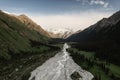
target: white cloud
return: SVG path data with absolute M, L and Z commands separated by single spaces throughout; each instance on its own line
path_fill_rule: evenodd
M 36 23 L 42 26 L 43 28 L 48 30 L 49 29 L 53 28 L 57 29 L 66 28 L 70 28 L 74 30 L 75 31 L 82 29 L 86 29 L 85 28 L 90 26 L 91 25 L 95 23 L 104 17 L 107 17 L 111 15 L 111 13 L 96 12 L 92 11 L 94 12 L 87 12 L 74 14 L 76 13 L 72 14 L 54 15 L 29 15 L 29 17 L 33 19 Z
M 90 3 L 92 6 L 94 4 L 104 6 L 102 7 L 107 8 L 109 4 L 110 3 L 103 1 L 105 0 L 91 0 Z
M 105 8 L 107 8 L 109 4 L 109 3 L 103 0 L 75 0 L 78 2 L 82 1 L 83 6 L 85 4 L 96 5 L 100 5 Z
M 105 3 L 104 6 L 106 9 L 108 7 L 109 3 Z

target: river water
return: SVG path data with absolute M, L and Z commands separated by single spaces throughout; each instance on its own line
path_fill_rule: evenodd
M 85 70 L 84 70 L 78 65 L 77 65 L 69 55 L 71 53 L 69 53 L 65 50 L 69 48 L 69 46 L 66 42 L 63 47 L 62 51 L 61 51 L 58 53 L 53 57 L 48 60 L 40 66 L 33 71 L 32 70 L 31 75 L 29 79 L 30 80 L 72 80 L 71 75 L 75 72 L 77 72 L 81 77 L 80 76 L 79 80 L 92 80 L 94 76 L 89 72 Z

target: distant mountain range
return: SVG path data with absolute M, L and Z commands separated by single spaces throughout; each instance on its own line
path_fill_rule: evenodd
M 100 58 L 104 58 L 114 62 L 116 61 L 117 64 L 120 63 L 120 58 L 119 60 L 120 54 L 120 35 L 119 37 L 120 33 L 120 11 L 117 12 L 108 18 L 103 18 L 103 19 L 99 21 L 95 24 L 89 27 L 82 31 L 72 35 L 66 39 L 66 41 L 73 42 L 77 42 L 77 47 L 81 48 L 82 49 L 91 50 L 95 51 L 99 53 L 99 55 L 104 55 Z
M 51 30 L 47 30 L 47 31 L 52 38 L 63 38 L 64 39 L 68 37 L 74 33 L 75 32 L 71 29 L 49 29 Z

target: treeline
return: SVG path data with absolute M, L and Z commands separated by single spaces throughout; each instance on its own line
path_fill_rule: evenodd
M 42 44 L 41 42 L 37 41 L 32 41 L 31 39 L 30 45 L 33 47 L 30 47 L 30 49 L 17 52 L 17 53 L 8 48 L 8 54 L 12 56 L 11 57 L 8 61 L 8 59 L 0 58 L 0 72 L 1 72 L 0 76 L 0 80 L 28 80 L 29 76 L 30 76 L 30 72 L 34 70 L 37 67 L 41 65 L 47 60 L 55 55 L 60 48 L 55 46 L 53 46 L 46 44 Z
M 8 61 L 17 59 L 20 58 L 18 59 L 23 58 L 30 56 L 40 54 L 44 54 L 45 55 L 48 51 L 48 53 L 60 50 L 60 48 L 55 46 L 50 45 L 41 43 L 42 42 L 30 40 L 30 45 L 32 46 L 28 48 L 30 49 L 20 50 L 15 51 L 8 47 L 6 48 L 4 48 L 4 52 L 8 53 L 6 54 L 7 55 L 3 54 L 4 57 L 0 57 L 0 63 L 8 62 Z
M 72 50 L 72 49 L 67 50 L 70 52 L 73 59 L 78 65 L 82 66 L 82 68 L 87 69 L 85 70 L 89 70 L 95 66 L 95 65 L 100 67 L 105 74 L 113 80 L 119 80 L 120 78 L 116 77 L 111 71 L 109 67 L 110 65 L 110 63 L 105 61 L 101 61 L 96 57 L 95 56 L 91 58 L 86 57 L 85 55 L 80 53 L 80 52 Z M 102 80 L 101 77 L 101 73 L 98 73 L 94 74 L 93 72 L 94 78 L 93 80 Z M 83 67 L 81 64 L 83 63 L 87 63 L 86 67 L 84 64 Z
M 120 58 L 119 60 L 120 56 L 120 53 L 119 55 L 120 51 L 120 47 L 119 44 L 116 43 L 116 42 L 108 40 L 102 40 L 104 41 L 100 41 L 88 42 L 80 43 L 72 44 L 72 46 L 78 49 L 88 51 L 92 51 L 96 52 L 96 57 L 97 57 L 102 60 L 104 59 L 105 60 L 112 63 L 120 66 L 119 62 L 120 64 Z

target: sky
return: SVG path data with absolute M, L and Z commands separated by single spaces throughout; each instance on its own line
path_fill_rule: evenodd
M 104 17 L 108 17 L 117 11 L 120 10 L 120 4 L 119 6 L 120 0 L 0 0 L 0 9 L 6 12 L 18 15 L 23 14 L 24 14 L 31 18 L 33 21 L 42 26 L 42 28 L 46 29 L 47 30 L 54 29 L 58 29 L 67 28 L 71 29 L 75 31 L 80 30 L 82 30 L 94 24 L 98 21 Z

